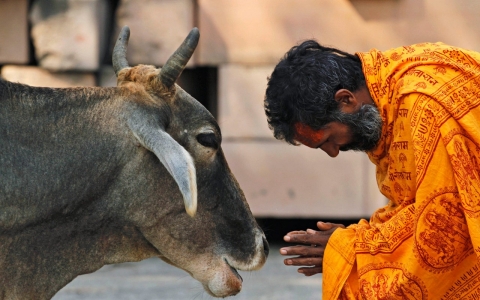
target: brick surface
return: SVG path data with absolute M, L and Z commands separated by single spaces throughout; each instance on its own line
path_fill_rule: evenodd
M 478 12 L 480 8 L 480 1 L 470 0 L 458 0 L 454 1 L 442 0 L 429 0 L 423 1 L 413 0 L 391 1 L 361 0 L 363 1 L 351 1 L 357 13 L 365 22 L 365 26 L 369 28 L 378 28 L 390 38 L 384 44 L 383 50 L 390 48 L 422 42 L 441 42 L 473 50 L 480 51 L 480 40 L 479 36 L 480 26 L 478 19 Z M 377 33 L 372 30 L 372 34 Z
M 32 27 L 31 33 L 35 50 L 35 55 L 41 67 L 56 71 L 74 70 L 95 71 L 100 67 L 100 62 L 109 44 L 107 32 L 109 23 L 109 0 L 76 0 L 62 1 L 34 0 L 30 16 Z
M 2 0 L 0 3 L 0 35 L 1 39 L 0 46 L 0 64 L 14 63 L 17 64 L 24 64 L 29 62 L 28 24 L 27 16 L 28 6 L 28 0 Z
M 113 34 L 116 39 L 121 27 L 126 25 L 130 27 L 131 33 L 127 54 L 127 57 L 130 65 L 143 64 L 149 64 L 160 66 L 164 64 L 168 58 L 177 48 L 182 42 L 194 26 L 194 0 L 121 0 L 116 13 L 116 20 L 117 28 Z M 188 66 L 194 65 L 194 58 L 192 58 Z
M 52 87 L 66 87 L 89 86 L 95 86 L 95 77 L 93 73 L 84 73 L 66 72 L 56 73 L 50 72 L 41 68 L 29 66 L 19 66 L 10 65 L 2 67 L 1 74 L 4 79 L 14 82 L 17 82 L 33 86 Z
M 202 36 L 199 46 L 198 63 L 203 64 L 241 63 L 250 64 L 276 64 L 287 50 L 302 40 L 313 38 L 326 45 L 333 45 L 346 51 L 366 51 L 374 45 L 380 48 L 393 39 L 395 35 L 387 35 L 381 27 L 366 23 L 348 0 L 303 0 L 299 1 L 283 0 L 199 0 L 199 26 Z
M 328 45 L 350 52 L 367 51 L 373 48 L 384 50 L 395 47 L 428 41 L 433 42 L 440 41 L 469 49 L 480 51 L 480 40 L 478 36 L 480 24 L 477 20 L 477 12 L 480 8 L 480 2 L 471 0 L 447 1 L 420 1 L 415 0 L 393 1 L 364 0 L 360 1 L 336 0 L 304 0 L 300 1 L 280 0 L 199 0 L 199 26 L 202 36 L 199 47 L 198 64 L 216 64 L 231 63 L 254 64 L 274 64 L 293 46 L 306 39 L 314 38 L 323 44 Z
M 228 140 L 221 144 L 230 167 L 244 192 L 254 215 L 258 217 L 304 217 L 349 218 L 368 217 L 376 209 L 386 204 L 385 198 L 379 193 L 375 183 L 375 171 L 366 154 L 355 152 L 343 152 L 335 159 L 328 157 L 324 152 L 302 146 L 296 147 L 278 141 L 264 142 L 230 142 Z
M 224 65 L 219 68 L 218 109 L 218 120 L 224 137 L 273 137 L 268 125 L 263 106 L 265 91 L 267 84 L 267 77 L 271 75 L 274 65 L 252 67 L 241 65 L 228 64 L 230 65 Z

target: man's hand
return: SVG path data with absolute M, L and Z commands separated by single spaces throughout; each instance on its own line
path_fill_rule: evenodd
M 337 228 L 345 228 L 342 224 L 338 224 L 318 222 L 317 225 L 320 231 L 316 231 L 308 228 L 307 231 L 294 231 L 287 233 L 284 238 L 285 242 L 305 244 L 307 246 L 300 245 L 282 248 L 280 250 L 281 255 L 298 255 L 298 256 L 290 258 L 284 260 L 285 265 L 296 266 L 309 266 L 307 267 L 298 268 L 298 272 L 303 274 L 306 276 L 310 276 L 318 273 L 322 273 L 322 265 L 324 252 L 328 241 L 330 237 Z

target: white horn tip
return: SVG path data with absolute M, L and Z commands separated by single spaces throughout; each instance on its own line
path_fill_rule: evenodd
M 195 208 L 197 207 L 188 207 L 186 206 L 185 208 L 188 215 L 193 218 L 195 217 L 197 209 Z

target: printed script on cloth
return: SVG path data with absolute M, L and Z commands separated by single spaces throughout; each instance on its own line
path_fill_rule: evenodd
M 383 122 L 382 137 L 376 148 L 367 154 L 377 168 L 376 174 L 379 189 L 390 201 L 386 206 L 376 211 L 369 220 L 363 220 L 345 229 L 337 229 L 330 239 L 325 253 L 323 267 L 323 299 L 473 299 L 480 294 L 480 54 L 439 43 L 424 43 L 381 52 L 377 50 L 357 54 L 361 59 L 368 88 L 381 114 Z

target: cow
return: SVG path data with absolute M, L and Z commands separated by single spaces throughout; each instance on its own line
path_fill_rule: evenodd
M 220 297 L 235 295 L 242 289 L 242 279 L 236 270 L 257 270 L 263 266 L 268 255 L 268 244 L 264 234 L 252 215 L 242 190 L 230 170 L 221 148 L 221 131 L 213 116 L 196 100 L 175 83 L 194 51 L 199 39 L 199 31 L 195 27 L 161 69 L 148 65 L 129 66 L 126 53 L 130 29 L 123 27 L 114 47 L 112 60 L 117 79 L 117 87 L 48 88 L 29 86 L 0 79 L 0 299 L 49 299 L 78 275 L 93 272 L 107 264 L 138 261 L 155 256 L 185 271 L 200 282 L 210 295 Z

